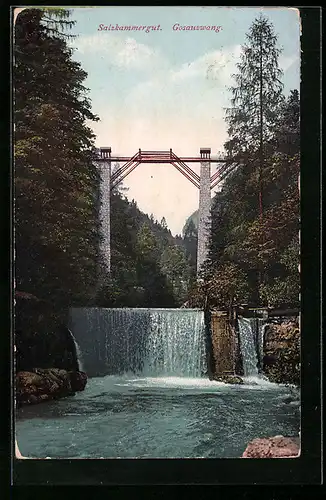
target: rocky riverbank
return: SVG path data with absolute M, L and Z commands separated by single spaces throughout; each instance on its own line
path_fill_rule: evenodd
M 242 455 L 242 458 L 296 458 L 300 456 L 300 438 L 278 436 L 265 438 L 258 438 L 251 441 Z
M 30 404 L 35 404 L 46 401 L 74 395 L 76 392 L 84 390 L 87 382 L 87 377 L 86 373 L 82 372 L 67 371 L 62 369 L 53 368 L 47 369 L 40 369 L 36 368 L 29 371 L 21 371 L 16 374 L 16 404 L 19 406 Z
M 264 348 L 263 371 L 270 381 L 277 383 L 285 383 L 300 386 L 300 332 L 298 320 L 295 318 L 277 323 L 271 323 L 266 326 L 264 340 Z
M 51 303 L 43 301 L 32 295 L 16 291 L 15 296 L 16 301 L 15 314 L 15 365 L 16 377 L 15 382 L 17 406 L 28 404 L 34 404 L 73 395 L 78 391 L 84 390 L 87 382 L 87 375 L 83 371 L 80 363 L 74 338 L 71 332 L 65 325 L 65 316 L 57 311 Z

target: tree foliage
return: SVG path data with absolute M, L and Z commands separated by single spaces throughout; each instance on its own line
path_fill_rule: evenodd
M 298 233 L 300 225 L 298 179 L 300 164 L 300 112 L 298 91 L 293 89 L 287 97 L 282 94 L 281 72 L 278 65 L 279 50 L 272 25 L 265 18 L 261 17 L 254 21 L 247 36 L 247 42 L 243 47 L 237 75 L 235 75 L 235 86 L 231 88 L 231 107 L 227 111 L 227 119 L 229 138 L 225 146 L 230 158 L 234 158 L 236 168 L 226 177 L 220 192 L 216 193 L 212 207 L 212 225 L 209 258 L 205 265 L 201 281 L 194 294 L 202 305 L 208 297 L 211 304 L 221 307 L 228 307 L 232 304 L 248 303 L 257 306 L 299 305 L 299 248 Z
M 72 52 L 67 43 L 73 23 L 68 10 L 60 8 L 27 8 L 19 14 L 15 27 L 14 73 L 15 123 L 15 241 L 16 257 L 15 266 L 16 288 L 49 300 L 59 309 L 74 305 L 135 306 L 174 306 L 184 301 L 184 283 L 187 279 L 187 263 L 184 254 L 169 230 L 164 217 L 159 224 L 152 214 L 148 216 L 142 213 L 134 200 L 130 202 L 125 197 L 127 188 L 121 183 L 114 188 L 111 195 L 111 275 L 107 276 L 100 252 L 101 230 L 99 221 L 100 199 L 100 170 L 96 162 L 93 131 L 86 123 L 99 120 L 91 111 L 91 104 L 84 84 L 87 74 L 72 57 Z M 120 167 L 116 164 L 113 171 Z
M 260 16 L 251 26 L 246 36 L 247 41 L 242 47 L 240 61 L 237 65 L 238 73 L 233 75 L 236 85 L 230 88 L 231 94 L 231 106 L 227 111 L 227 122 L 229 126 L 228 132 L 233 145 L 232 152 L 242 152 L 250 150 L 257 150 L 260 146 L 261 139 L 265 143 L 273 138 L 274 132 L 278 122 L 278 114 L 283 98 L 282 91 L 283 85 L 281 80 L 282 74 L 278 64 L 278 57 L 281 51 L 277 46 L 277 39 L 273 27 L 264 16 Z
M 83 83 L 87 75 L 78 63 L 72 60 L 72 54 L 62 33 L 68 22 L 69 12 L 60 10 L 60 17 L 55 18 L 44 9 L 24 9 L 17 18 L 15 26 L 14 65 L 14 108 L 15 130 L 14 170 L 15 174 L 15 247 L 16 251 L 15 272 L 17 288 L 33 293 L 42 298 L 49 298 L 61 305 L 85 303 L 92 300 L 96 286 L 96 271 L 99 257 L 98 252 L 99 234 L 97 204 L 99 177 L 93 161 L 93 133 L 85 122 L 98 120 L 93 113 Z

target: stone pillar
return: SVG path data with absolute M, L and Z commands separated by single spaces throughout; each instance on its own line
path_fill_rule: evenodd
M 215 311 L 211 312 L 211 324 L 212 346 L 214 361 L 216 375 L 233 375 L 235 372 L 235 352 L 236 344 L 235 331 L 232 327 L 227 313 Z
M 100 251 L 104 261 L 105 267 L 109 274 L 111 270 L 111 246 L 110 223 L 111 192 L 111 148 L 100 148 L 100 154 L 102 161 L 100 164 L 101 181 L 100 194 L 100 217 L 102 238 Z
M 197 254 L 197 276 L 202 266 L 208 255 L 208 247 L 210 232 L 209 228 L 210 220 L 211 198 L 210 180 L 211 174 L 211 169 L 210 162 L 205 160 L 210 158 L 211 148 L 200 148 L 200 154 L 202 159 L 200 173 L 199 207 L 198 239 Z

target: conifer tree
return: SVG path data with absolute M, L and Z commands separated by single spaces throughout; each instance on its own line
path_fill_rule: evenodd
M 278 58 L 281 52 L 277 44 L 277 38 L 272 25 L 264 16 L 260 16 L 252 24 L 246 37 L 247 41 L 242 47 L 240 61 L 237 65 L 237 74 L 233 75 L 235 86 L 231 87 L 231 107 L 227 109 L 227 122 L 229 126 L 228 131 L 233 153 L 254 152 L 264 154 L 268 151 L 264 146 L 272 139 L 277 126 L 280 109 L 283 99 L 282 71 L 279 67 Z
M 27 8 L 18 15 L 15 25 L 14 50 L 14 110 L 15 132 L 14 167 L 15 181 L 15 273 L 17 288 L 61 305 L 87 303 L 94 298 L 99 260 L 98 250 L 99 246 L 98 199 L 99 176 L 94 161 L 94 135 L 85 120 L 97 120 L 92 111 L 86 88 L 82 85 L 87 76 L 78 63 L 72 60 L 72 50 L 68 47 L 65 31 L 71 24 L 68 11 L 59 9 L 59 13 L 36 8 Z
M 298 188 L 300 128 L 299 123 L 299 92 L 293 89 L 287 99 L 282 93 L 281 72 L 278 65 L 279 50 L 272 25 L 262 15 L 250 27 L 235 77 L 236 85 L 231 88 L 231 105 L 227 113 L 229 139 L 225 146 L 228 156 L 238 161 L 238 167 L 227 175 L 220 192 L 216 194 L 212 207 L 212 226 L 210 250 L 210 260 L 205 266 L 203 289 L 212 291 L 212 300 L 224 301 L 222 290 L 231 297 L 236 275 L 238 292 L 235 301 L 249 302 L 253 305 L 271 305 L 297 304 L 299 291 L 298 262 L 299 197 Z M 259 271 L 263 279 L 258 280 Z

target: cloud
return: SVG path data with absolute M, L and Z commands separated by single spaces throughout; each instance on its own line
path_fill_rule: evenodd
M 162 58 L 159 51 L 145 44 L 139 43 L 132 37 L 124 38 L 115 34 L 102 34 L 77 37 L 70 42 L 71 46 L 77 50 L 80 54 L 93 54 L 99 56 L 106 55 L 110 55 L 110 63 L 122 68 L 140 69 L 154 67 Z
M 286 56 L 281 55 L 279 59 L 279 65 L 281 69 L 282 69 L 284 73 L 295 63 L 299 60 L 299 56 L 298 55 Z
M 131 38 L 127 38 L 122 49 L 117 53 L 116 57 L 116 61 L 119 66 L 126 67 L 141 67 L 144 65 L 148 65 L 156 55 L 154 50 L 146 45 L 139 43 L 135 40 Z
M 103 57 L 116 67 L 130 69 L 124 77 L 133 83 L 124 87 L 124 91 L 118 91 L 116 104 L 103 104 L 97 112 L 103 120 L 92 125 L 98 146 L 109 145 L 116 156 L 133 155 L 140 147 L 144 150 L 167 150 L 171 147 L 178 156 L 198 155 L 200 146 L 211 146 L 213 155 L 222 148 L 227 136 L 224 107 L 228 105 L 229 94 L 227 88 L 233 84 L 232 74 L 237 72 L 236 65 L 240 57 L 241 45 L 234 45 L 207 52 L 199 57 L 177 66 L 160 51 L 152 46 L 140 43 L 131 37 L 123 39 L 116 34 L 99 34 L 76 39 L 76 46 L 80 52 L 99 58 Z M 140 165 L 124 181 L 129 190 L 126 197 L 137 200 L 142 211 L 153 214 L 159 219 L 165 215 L 168 224 L 174 234 L 181 232 L 185 220 L 198 206 L 198 190 L 176 170 L 170 165 Z M 295 64 L 297 57 L 280 57 L 280 66 L 285 71 Z M 199 174 L 198 165 L 192 163 L 191 167 Z M 137 69 L 142 69 L 134 79 Z M 212 173 L 217 166 L 212 165 Z
M 172 71 L 170 80 L 175 81 L 185 80 L 191 78 L 201 77 L 218 82 L 222 84 L 229 83 L 230 74 L 234 71 L 236 62 L 240 56 L 241 46 L 237 45 L 224 50 L 218 50 L 209 52 L 191 62 L 182 65 L 182 67 L 176 71 Z
M 132 88 L 128 96 L 124 99 L 123 106 L 134 124 L 139 122 L 139 110 L 141 110 L 143 124 L 145 119 L 149 128 L 160 129 L 164 136 L 171 139 L 174 133 L 178 134 L 178 130 L 195 130 L 200 142 L 205 130 L 210 130 L 209 137 L 212 138 L 211 130 L 224 129 L 224 109 L 228 102 L 228 92 L 227 88 L 232 82 L 232 74 L 235 70 L 240 53 L 241 47 L 236 45 L 223 50 L 211 51 L 188 63 L 183 64 L 177 68 L 171 66 L 163 73 L 154 70 L 147 79 Z M 185 129 L 180 128 L 182 122 L 183 127 L 188 122 Z M 220 141 L 218 137 L 214 143 L 218 142 L 220 148 Z

